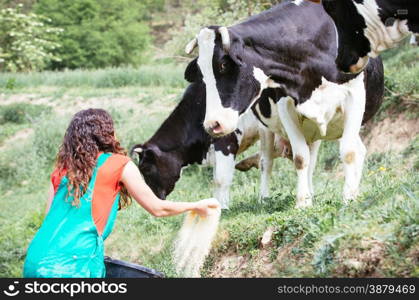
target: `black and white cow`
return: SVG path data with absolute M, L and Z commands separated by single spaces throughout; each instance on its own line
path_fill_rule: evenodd
M 214 197 L 219 200 L 222 208 L 229 208 L 229 192 L 233 178 L 235 157 L 250 147 L 261 137 L 261 147 L 263 147 L 264 135 L 270 136 L 270 132 L 258 127 L 259 122 L 251 112 L 242 118 L 236 130 L 229 135 L 215 140 L 201 127 L 205 116 L 205 87 L 203 82 L 191 84 L 186 90 L 179 104 L 150 139 L 145 144 L 138 144 L 132 147 L 131 153 L 136 152 L 139 156 L 139 168 L 146 182 L 159 198 L 164 199 L 172 192 L 181 175 L 182 168 L 195 163 L 202 164 L 207 159 L 214 169 Z M 273 150 L 274 157 L 287 156 L 289 144 L 276 138 L 276 146 Z M 261 197 L 268 197 L 270 169 L 261 172 Z
M 185 78 L 192 82 L 204 82 L 206 86 L 206 112 L 203 126 L 213 136 L 227 135 L 235 130 L 239 121 L 239 117 L 251 108 L 259 115 L 260 120 L 274 132 L 289 139 L 292 147 L 293 157 L 298 176 L 297 193 L 297 207 L 312 206 L 313 185 L 312 177 L 321 140 L 340 139 L 340 154 L 344 165 L 345 179 L 343 194 L 344 200 L 354 199 L 358 193 L 366 150 L 359 135 L 361 124 L 375 114 L 382 100 L 384 90 L 382 61 L 376 58 L 365 71 L 357 75 L 345 74 L 338 70 L 335 63 L 337 45 L 334 25 L 320 5 L 304 1 L 294 1 L 280 4 L 239 24 L 227 28 L 213 26 L 202 29 L 194 40 L 189 43 L 185 49 L 190 52 L 199 45 L 199 56 L 190 63 L 185 72 Z M 263 93 L 269 93 L 267 98 Z
M 339 69 L 345 72 L 358 73 L 364 68 L 368 61 L 369 56 L 373 58 L 379 55 L 384 50 L 397 46 L 400 41 L 412 33 L 419 33 L 419 4 L 418 0 L 321 0 L 323 7 L 335 23 L 339 37 L 337 63 Z M 313 0 L 319 4 L 320 0 Z

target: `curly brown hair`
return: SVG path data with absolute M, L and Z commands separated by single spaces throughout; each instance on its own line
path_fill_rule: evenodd
M 116 153 L 126 155 L 126 150 L 121 147 L 119 142 L 115 136 L 114 126 L 112 118 L 108 112 L 102 109 L 86 109 L 75 114 L 70 123 L 66 131 L 63 142 L 58 152 L 56 167 L 60 170 L 65 170 L 69 183 L 68 188 L 69 192 L 74 198 L 71 205 L 80 206 L 80 198 L 86 191 L 95 166 L 97 157 L 100 152 Z M 120 209 L 129 205 L 131 200 L 125 187 L 121 184 L 119 207 Z

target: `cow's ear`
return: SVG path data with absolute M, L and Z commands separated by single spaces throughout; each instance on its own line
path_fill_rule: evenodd
M 243 62 L 244 54 L 244 46 L 245 48 L 244 41 L 239 37 L 232 37 L 232 38 L 229 51 L 228 50 L 229 55 L 234 62 L 239 66 L 241 66 L 245 63 Z
M 187 81 L 190 82 L 196 82 L 202 78 L 202 75 L 198 66 L 197 61 L 198 58 L 196 58 L 190 62 L 186 68 L 184 76 Z
M 155 152 L 151 149 L 145 149 L 142 156 L 141 163 L 147 162 L 150 163 L 154 164 L 156 161 L 156 156 Z

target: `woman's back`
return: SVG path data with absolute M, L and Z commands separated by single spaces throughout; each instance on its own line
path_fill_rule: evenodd
M 79 206 L 73 205 L 68 189 L 68 179 L 64 172 L 54 171 L 52 178 L 56 192 L 49 212 L 29 248 L 24 268 L 24 277 L 104 277 L 105 268 L 103 263 L 104 251 L 103 242 L 112 230 L 118 207 L 121 174 L 125 165 L 130 159 L 123 155 L 118 154 L 100 153 L 86 192 L 81 196 Z

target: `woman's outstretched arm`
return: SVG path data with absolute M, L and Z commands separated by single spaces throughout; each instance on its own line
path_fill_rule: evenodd
M 129 161 L 125 166 L 121 177 L 121 181 L 127 189 L 131 196 L 145 209 L 154 216 L 159 217 L 163 217 L 177 215 L 187 211 L 194 211 L 201 216 L 207 216 L 209 208 L 215 208 L 219 205 L 213 201 L 203 200 L 196 202 L 175 202 L 159 199 L 145 182 L 138 169 L 132 161 Z

